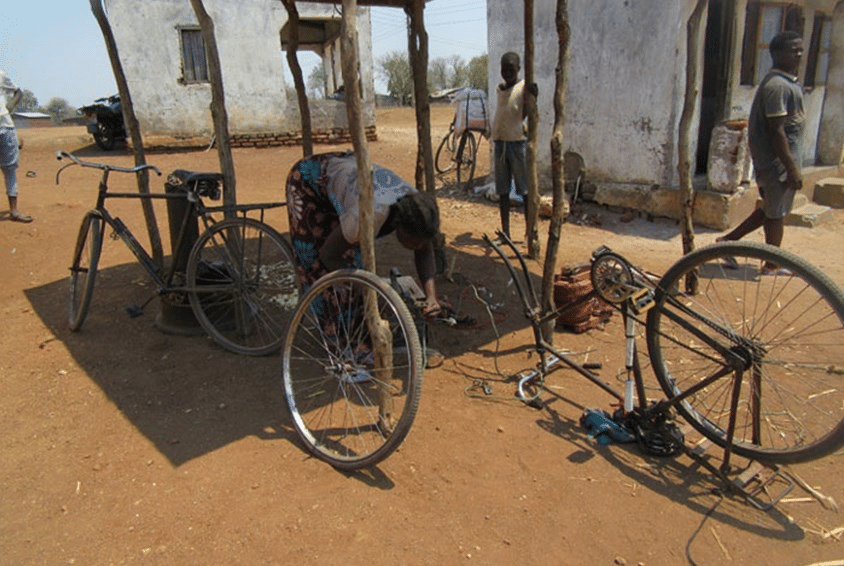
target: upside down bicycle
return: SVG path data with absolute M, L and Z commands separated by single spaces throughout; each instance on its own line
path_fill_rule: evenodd
M 659 429 L 678 412 L 694 429 L 724 450 L 722 471 L 728 470 L 731 453 L 764 463 L 787 464 L 817 459 L 844 446 L 844 387 L 844 295 L 828 276 L 796 255 L 772 246 L 743 242 L 724 242 L 703 247 L 680 258 L 660 279 L 651 276 L 604 246 L 593 252 L 590 275 L 595 294 L 622 311 L 626 323 L 628 376 L 622 393 L 548 341 L 542 333 L 543 324 L 590 297 L 550 309 L 540 308 L 523 256 L 503 233 L 497 232 L 497 239 L 483 237 L 506 264 L 532 327 L 540 360 L 537 369 L 519 378 L 517 395 L 525 402 L 536 402 L 547 374 L 564 364 L 612 395 L 643 426 Z M 665 399 L 648 399 L 635 347 L 635 324 L 644 325 L 649 359 Z M 682 438 L 660 437 L 664 451 L 675 451 Z M 503 248 L 510 249 L 522 267 L 521 278 Z M 762 268 L 773 265 L 782 268 L 771 275 Z M 696 275 L 697 285 L 686 286 L 688 275 Z

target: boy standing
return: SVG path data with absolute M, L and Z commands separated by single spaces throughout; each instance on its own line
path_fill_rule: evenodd
M 496 89 L 497 103 L 491 135 L 494 145 L 494 160 L 496 191 L 499 196 L 499 208 L 502 230 L 509 238 L 509 216 L 510 202 L 509 197 L 511 182 L 515 183 L 516 192 L 524 197 L 527 192 L 527 186 L 525 166 L 525 154 L 526 138 L 524 128 L 524 120 L 527 114 L 526 98 L 529 94 L 535 99 L 539 90 L 535 83 L 526 86 L 523 80 L 519 80 L 520 59 L 517 53 L 507 52 L 501 57 L 501 75 L 504 80 Z

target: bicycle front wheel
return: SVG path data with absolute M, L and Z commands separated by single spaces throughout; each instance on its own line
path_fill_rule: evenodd
M 436 172 L 442 174 L 452 170 L 454 167 L 454 135 L 451 129 L 448 134 L 443 138 L 435 154 L 435 166 Z
M 296 431 L 310 453 L 339 469 L 352 470 L 374 465 L 386 458 L 399 446 L 409 431 L 417 410 L 422 384 L 423 358 L 418 333 L 408 308 L 397 293 L 380 278 L 363 270 L 340 270 L 320 278 L 302 299 L 293 316 L 283 346 L 283 384 L 285 399 Z M 381 320 L 380 332 L 383 348 L 377 348 L 364 315 L 366 307 L 375 308 Z
M 477 142 L 474 135 L 469 129 L 463 132 L 459 142 L 456 157 L 457 166 L 456 177 L 458 187 L 467 188 L 473 179 L 476 165 Z
M 675 401 L 677 410 L 702 434 L 723 447 L 730 445 L 735 453 L 756 460 L 780 463 L 791 463 L 815 459 L 837 450 L 844 441 L 842 410 L 844 400 L 844 295 L 826 275 L 794 254 L 763 244 L 731 242 L 711 245 L 682 257 L 660 280 L 655 295 L 655 304 L 648 314 L 647 341 L 653 368 L 664 392 Z M 684 291 L 686 275 L 696 272 L 699 282 L 695 292 Z M 776 274 L 762 274 L 773 265 L 780 269 Z
M 203 233 L 194 245 L 188 263 L 186 276 L 191 306 L 197 320 L 210 337 L 227 350 L 244 355 L 264 355 L 277 351 L 282 341 L 286 324 L 298 301 L 299 293 L 291 248 L 281 235 L 264 223 L 249 218 L 238 218 L 223 221 L 214 225 Z
M 103 225 L 103 218 L 95 211 L 91 211 L 82 219 L 74 251 L 69 282 L 69 301 L 68 322 L 70 331 L 76 331 L 80 329 L 87 315 L 93 293 L 94 286 L 102 245 Z

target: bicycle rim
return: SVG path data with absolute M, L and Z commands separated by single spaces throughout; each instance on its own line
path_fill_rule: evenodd
M 732 419 L 733 437 L 731 443 L 736 453 L 756 460 L 789 463 L 815 459 L 838 449 L 844 440 L 842 421 L 844 360 L 844 296 L 829 278 L 799 257 L 767 245 L 739 242 L 710 245 L 682 258 L 661 278 L 656 294 L 656 305 L 648 314 L 648 346 L 652 364 L 662 388 L 669 397 L 687 392 L 688 396 L 675 407 L 701 433 L 723 447 L 728 445 Z M 684 291 L 686 274 L 697 272 L 699 286 L 695 293 Z M 789 270 L 787 275 L 761 275 L 761 267 L 767 263 Z M 693 328 L 722 346 L 721 351 L 683 325 Z M 706 384 L 702 381 L 720 371 L 725 375 Z
M 449 132 L 443 139 L 438 147 L 435 156 L 435 166 L 436 172 L 442 174 L 452 170 L 455 164 L 453 159 L 454 155 L 453 133 Z
M 256 220 L 240 218 L 217 223 L 202 234 L 192 250 L 187 269 L 187 282 L 192 309 L 200 324 L 210 337 L 227 350 L 244 355 L 264 355 L 277 351 L 282 341 L 286 324 L 297 304 L 299 295 L 296 275 L 289 244 L 274 230 L 267 225 Z
M 74 252 L 69 281 L 69 299 L 68 324 L 71 331 L 78 331 L 83 324 L 90 306 L 102 244 L 103 220 L 97 213 L 91 212 L 86 215 L 81 224 Z
M 475 138 L 471 131 L 468 130 L 463 133 L 460 140 L 456 158 L 457 164 L 457 170 L 456 175 L 458 187 L 467 188 L 473 179 L 476 163 L 476 158 L 477 146 Z
M 422 384 L 423 360 L 418 334 L 409 310 L 397 293 L 378 277 L 362 270 L 341 270 L 320 278 L 302 299 L 292 319 L 283 347 L 283 382 L 285 398 L 296 431 L 310 453 L 339 469 L 353 470 L 374 465 L 386 458 L 399 446 L 409 431 L 417 410 Z M 387 345 L 392 341 L 392 359 L 378 359 L 363 313 L 367 295 L 371 297 L 386 330 Z

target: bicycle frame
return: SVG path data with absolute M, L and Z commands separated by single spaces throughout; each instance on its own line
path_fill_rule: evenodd
M 529 276 L 528 268 L 523 256 L 508 237 L 497 230 L 497 241 L 484 234 L 484 241 L 492 247 L 504 262 L 515 285 L 533 330 L 535 347 L 540 357 L 539 369 L 520 377 L 517 396 L 526 403 L 534 403 L 539 393 L 529 396 L 526 392 L 527 385 L 539 376 L 543 379 L 558 363 L 563 363 L 583 376 L 623 404 L 628 396 L 626 408 L 631 410 L 629 394 L 620 392 L 605 382 L 596 374 L 574 360 L 545 339 L 541 329 L 545 323 L 578 306 L 598 295 L 594 289 L 579 299 L 544 312 L 539 306 L 537 295 Z M 634 316 L 653 307 L 653 288 L 641 287 L 630 298 L 616 307 L 622 314 L 625 324 L 625 368 L 632 377 L 638 403 L 636 405 L 642 414 L 663 412 L 675 406 L 717 380 L 734 371 L 741 375 L 743 360 L 732 350 L 696 328 L 680 316 L 666 309 L 662 310 L 663 314 L 682 326 L 705 344 L 713 348 L 729 362 L 723 369 L 703 379 L 695 386 L 669 399 L 661 401 L 649 407 L 642 375 L 640 370 L 635 342 L 635 323 L 645 324 Z M 669 303 L 691 318 L 701 321 L 721 335 L 729 336 L 728 329 L 700 315 L 676 300 L 669 299 Z M 521 278 L 499 243 L 505 244 L 518 259 L 522 273 Z M 595 253 L 600 254 L 606 248 L 599 248 Z
M 205 206 L 198 189 L 200 182 L 204 180 L 215 180 L 223 176 L 216 174 L 196 174 L 188 178 L 186 194 L 152 193 L 147 194 L 135 193 L 109 192 L 108 179 L 111 171 L 137 174 L 146 170 L 152 170 L 160 176 L 161 172 L 154 165 L 143 165 L 132 168 L 126 168 L 83 161 L 64 151 L 59 151 L 56 159 L 68 158 L 72 161 L 58 170 L 55 181 L 58 185 L 61 172 L 68 167 L 75 165 L 101 169 L 102 173 L 98 186 L 98 193 L 94 210 L 114 232 L 116 236 L 120 237 L 155 283 L 159 294 L 174 292 L 190 292 L 183 282 L 174 283 L 179 267 L 175 261 L 171 261 L 168 271 L 163 273 L 150 254 L 136 238 L 129 227 L 119 218 L 111 215 L 105 205 L 107 199 L 131 199 L 138 200 L 187 199 L 191 206 L 186 207 L 179 224 L 179 230 L 175 241 L 170 243 L 172 251 L 181 250 L 185 243 L 191 221 L 201 220 L 205 231 L 216 222 L 212 214 L 246 214 L 250 211 L 260 210 L 259 221 L 263 222 L 264 211 L 269 208 L 284 206 L 284 202 L 235 205 Z

